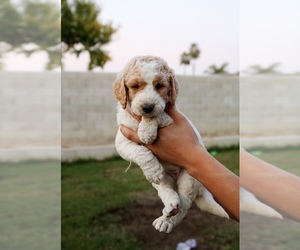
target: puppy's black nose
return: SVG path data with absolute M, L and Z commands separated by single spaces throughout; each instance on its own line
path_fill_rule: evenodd
M 146 104 L 142 106 L 142 110 L 146 113 L 151 113 L 153 110 L 155 105 L 153 104 Z

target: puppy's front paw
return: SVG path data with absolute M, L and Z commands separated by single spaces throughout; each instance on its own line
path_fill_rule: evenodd
M 140 130 L 139 128 L 138 132 L 138 135 L 141 141 L 146 144 L 150 144 L 155 141 L 155 140 L 157 136 L 157 127 L 154 129 L 149 129 L 150 132 L 144 131 L 146 130 Z
M 158 123 L 159 127 L 164 127 L 168 126 L 174 122 L 172 118 L 165 112 L 164 112 L 156 119 L 158 119 Z
M 171 220 L 170 220 L 163 216 L 162 216 L 158 218 L 151 224 L 156 228 L 154 229 L 158 230 L 160 232 L 169 233 L 171 232 L 174 226 L 174 225 Z
M 157 137 L 157 125 L 153 124 L 149 124 L 141 122 L 139 125 L 138 131 L 138 135 L 141 141 L 146 144 L 151 144 Z

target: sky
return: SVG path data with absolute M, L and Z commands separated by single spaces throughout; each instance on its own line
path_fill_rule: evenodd
M 105 65 L 104 71 L 111 72 L 120 71 L 131 58 L 138 55 L 155 55 L 164 58 L 177 74 L 183 74 L 183 68 L 180 64 L 180 55 L 184 52 L 188 52 L 191 43 L 197 43 L 201 53 L 199 58 L 196 62 L 196 74 L 200 74 L 212 64 L 220 65 L 225 62 L 229 62 L 229 70 L 233 72 L 238 71 L 239 63 L 239 2 L 236 0 L 227 1 L 177 0 L 155 0 L 147 1 L 129 0 L 125 1 L 117 0 L 95 0 L 102 9 L 101 20 L 105 22 L 110 21 L 119 28 L 118 32 L 113 38 L 113 42 L 104 48 L 109 52 L 113 60 Z M 64 58 L 65 70 L 80 70 L 82 64 L 86 63 L 88 57 L 80 62 L 73 60 L 74 56 Z M 191 73 L 193 69 L 190 67 L 186 69 L 186 73 Z
M 105 23 L 110 22 L 119 30 L 113 37 L 112 42 L 102 49 L 108 51 L 112 60 L 105 65 L 104 70 L 98 69 L 93 71 L 108 72 L 119 72 L 131 58 L 138 55 L 155 55 L 164 58 L 177 74 L 184 74 L 184 69 L 180 62 L 180 55 L 184 52 L 188 52 L 191 43 L 196 43 L 201 51 L 200 57 L 196 60 L 196 75 L 202 75 L 213 64 L 219 66 L 226 62 L 229 64 L 227 70 L 231 73 L 248 69 L 252 65 L 260 65 L 265 68 L 273 63 L 280 63 L 278 70 L 284 73 L 300 72 L 300 31 L 299 27 L 300 21 L 300 0 L 294 0 L 214 0 L 210 1 L 198 0 L 129 0 L 125 1 L 119 0 L 94 0 L 101 9 L 100 20 Z M 30 64 L 20 55 L 6 55 L 6 70 L 14 70 L 29 69 L 40 70 L 45 60 L 45 55 L 42 53 L 32 56 Z M 63 58 L 64 67 L 66 71 L 86 71 L 89 58 L 87 54 L 83 54 L 77 59 L 75 55 L 66 54 Z M 185 71 L 188 75 L 192 73 L 192 67 L 187 67 Z
M 299 60 L 300 56 L 300 1 L 296 0 L 262 0 L 264 1 L 254 0 L 249 1 L 243 0 L 240 3 L 240 70 L 246 69 L 251 65 L 260 64 L 258 65 L 267 66 L 273 63 L 280 63 L 278 70 L 287 73 L 300 72 L 300 64 Z

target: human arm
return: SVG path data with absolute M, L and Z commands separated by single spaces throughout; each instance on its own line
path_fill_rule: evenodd
M 300 221 L 300 177 L 299 177 L 287 172 L 252 155 L 242 148 L 240 151 L 240 177 L 241 185 L 254 194 L 265 203 L 278 210 L 284 217 Z
M 166 111 L 173 118 L 174 123 L 166 127 L 159 129 L 157 138 L 151 145 L 144 145 L 150 150 L 160 159 L 166 162 L 184 167 L 190 175 L 198 180 L 212 193 L 214 197 L 233 219 L 239 220 L 239 178 L 209 154 L 205 148 L 200 144 L 192 127 L 188 121 L 174 106 L 169 106 Z M 137 133 L 124 126 L 121 126 L 121 131 L 126 138 L 141 144 Z

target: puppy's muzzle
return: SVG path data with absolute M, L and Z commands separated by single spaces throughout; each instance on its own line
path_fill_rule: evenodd
M 143 112 L 147 113 L 147 114 L 151 113 L 154 109 L 155 105 L 153 104 L 144 104 L 142 107 Z

